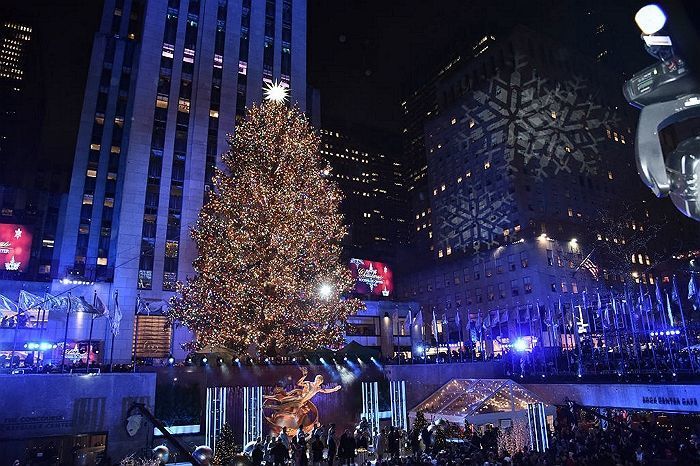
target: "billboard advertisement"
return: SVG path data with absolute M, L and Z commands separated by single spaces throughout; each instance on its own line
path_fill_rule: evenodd
M 350 259 L 350 268 L 355 284 L 354 291 L 359 294 L 388 297 L 393 295 L 393 274 L 391 269 L 384 263 L 362 259 Z
M 22 272 L 26 270 L 29 264 L 32 242 L 32 234 L 30 229 L 26 225 L 12 224 L 4 224 L 0 223 L 0 261 L 2 269 L 6 271 L 13 271 Z

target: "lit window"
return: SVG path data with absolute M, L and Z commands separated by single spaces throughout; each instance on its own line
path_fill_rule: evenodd
M 608 175 L 609 180 L 613 180 L 613 173 L 614 172 L 610 171 L 609 170 Z
M 489 160 L 484 163 L 484 169 L 489 169 L 491 165 Z
M 447 246 L 446 250 L 446 254 L 449 255 L 452 253 L 452 250 L 450 246 Z
M 97 174 L 96 170 L 92 169 L 88 169 L 86 175 L 86 176 L 91 178 L 95 178 Z
M 469 122 L 469 128 L 472 128 L 475 124 L 475 123 L 474 119 L 470 119 Z
M 556 111 L 551 111 L 551 116 L 554 120 L 555 119 L 557 118 L 557 114 Z
M 90 145 L 90 149 L 95 151 L 99 151 L 101 147 L 100 144 L 94 144 L 94 143 Z
M 156 106 L 159 108 L 166 109 L 168 108 L 168 96 L 158 95 L 157 98 L 156 102 Z
M 84 194 L 83 199 L 83 205 L 92 205 L 93 203 L 93 195 L 91 194 Z
M 460 183 L 461 183 L 463 179 L 462 177 L 458 177 L 457 182 Z
M 447 185 L 443 184 L 441 186 L 441 191 L 444 191 L 446 188 L 446 186 Z
M 97 260 L 97 265 L 104 266 L 108 265 L 107 264 L 107 258 L 105 257 L 98 257 Z
M 111 146 L 111 153 L 115 154 L 119 154 L 120 152 L 120 147 L 118 146 Z
M 444 254 L 443 255 L 443 251 L 441 248 L 438 253 L 438 255 L 441 259 L 442 258 Z
M 219 118 L 219 112 L 216 110 L 210 110 L 210 117 L 215 118 Z
M 104 206 L 109 208 L 113 207 L 114 203 L 114 199 L 112 198 L 105 198 L 104 202 Z
M 465 176 L 468 178 L 471 177 L 471 171 L 468 171 Z
M 452 118 L 451 121 L 451 123 L 452 125 L 456 124 L 457 121 L 456 118 Z
M 434 189 L 433 193 L 435 197 L 437 195 L 437 191 L 439 190 L 435 189 Z
M 573 212 L 572 208 L 568 208 L 567 210 L 568 214 L 569 217 L 573 217 Z
M 190 112 L 190 100 L 180 98 L 178 104 L 178 111 L 181 112 L 189 114 Z
M 648 255 L 643 256 L 645 257 L 645 264 L 647 265 L 651 265 L 650 263 L 650 259 Z

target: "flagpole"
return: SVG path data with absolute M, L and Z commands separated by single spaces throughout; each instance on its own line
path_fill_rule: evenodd
M 72 305 L 71 298 L 71 294 L 72 293 L 68 292 L 68 302 L 65 327 L 63 343 L 62 357 L 61 368 L 61 373 L 65 372 L 65 362 L 66 350 L 68 330 L 69 319 Z
M 110 329 L 110 330 L 112 334 L 111 338 L 110 353 L 110 372 L 114 371 L 113 370 L 113 353 L 114 347 L 115 333 L 113 328 Z M 116 308 L 118 304 L 117 300 L 118 298 L 118 290 L 115 290 L 114 296 L 115 304 L 115 314 L 116 312 Z M 114 315 L 113 318 L 114 320 Z
M 634 351 L 634 355 L 637 360 L 637 367 L 641 372 L 641 362 L 640 349 L 638 343 L 636 332 L 636 326 L 634 320 L 634 315 L 632 302 L 627 285 L 625 285 L 625 294 L 627 307 L 629 311 L 630 325 L 630 330 L 632 334 L 633 346 Z
M 668 333 L 671 333 L 667 331 L 663 333 L 665 333 L 668 348 L 673 370 L 675 372 L 676 369 L 672 346 L 670 340 Z M 669 315 L 670 324 L 673 326 L 672 317 L 672 310 L 670 304 L 670 302 L 667 291 L 665 294 L 666 298 L 667 311 Z
M 136 307 L 134 315 L 134 335 L 132 352 L 133 366 L 133 372 L 136 373 L 137 357 L 138 330 L 138 315 L 140 300 L 140 292 L 137 296 L 137 300 Z
M 91 312 L 91 323 L 89 332 L 89 336 L 87 352 L 87 367 L 89 371 L 90 365 L 90 356 L 92 341 L 93 330 L 94 322 L 94 318 L 95 314 Z M 98 291 L 94 290 L 93 301 L 93 308 L 97 309 L 96 308 L 97 292 Z
M 693 356 L 690 348 L 686 325 L 682 303 L 682 299 L 678 291 L 676 279 L 675 274 L 673 277 L 673 284 L 679 307 L 684 336 L 685 341 L 691 366 L 691 370 L 694 374 L 695 370 L 695 365 L 693 360 Z M 692 274 L 691 277 L 692 280 Z
M 644 305 L 645 298 L 642 295 L 642 310 L 646 316 L 647 322 L 647 329 L 648 335 L 647 335 L 650 348 L 652 353 L 652 357 L 655 371 L 658 370 L 657 361 L 655 351 L 655 346 L 654 342 L 651 337 L 651 333 L 653 330 L 653 325 L 650 319 L 649 314 L 651 313 L 653 318 L 653 309 L 651 306 L 651 298 L 649 295 L 649 302 L 650 306 L 648 311 Z

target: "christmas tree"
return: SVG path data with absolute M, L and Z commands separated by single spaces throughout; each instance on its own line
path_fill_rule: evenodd
M 171 318 L 184 324 L 197 334 L 193 347 L 228 347 L 239 353 L 270 355 L 336 346 L 342 344 L 346 318 L 362 306 L 360 301 L 342 298 L 353 285 L 348 268 L 340 262 L 341 242 L 346 233 L 339 207 L 341 195 L 335 184 L 329 179 L 330 169 L 318 155 L 319 140 L 301 112 L 284 104 L 284 89 L 278 86 L 268 90 L 268 101 L 249 109 L 245 120 L 237 125 L 234 136 L 229 140 L 230 150 L 221 157 L 224 167 L 216 172 L 213 180 L 214 186 L 191 233 L 200 253 L 193 263 L 196 275 L 178 288 L 179 295 L 171 300 Z
M 217 437 L 215 453 L 212 463 L 218 466 L 226 466 L 233 463 L 238 454 L 243 449 L 235 443 L 235 436 L 228 423 L 223 425 L 221 430 Z
M 412 426 L 414 431 L 416 431 L 420 432 L 429 425 L 428 421 L 426 419 L 423 411 L 418 411 L 415 418 Z

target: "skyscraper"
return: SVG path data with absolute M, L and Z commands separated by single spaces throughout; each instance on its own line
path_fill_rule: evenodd
M 424 135 L 427 197 L 426 213 L 415 212 L 415 229 L 429 240 L 431 259 L 408 274 L 398 274 L 399 296 L 421 302 L 425 309 L 436 308 L 440 313 L 465 305 L 470 312 L 503 311 L 499 321 L 520 321 L 520 311 L 555 299 L 568 299 L 588 288 L 590 292 L 605 271 L 588 256 L 595 247 L 598 212 L 634 199 L 635 188 L 642 188 L 632 166 L 633 120 L 625 112 L 619 92 L 606 86 L 606 72 L 598 65 L 525 28 L 516 27 L 511 34 L 497 40 L 487 37 L 488 46 L 437 75 L 429 87 L 436 103 L 424 120 Z
M 402 197 L 403 192 L 401 164 L 394 155 L 377 147 L 386 138 L 379 135 L 365 136 L 376 144 L 361 143 L 357 136 L 351 137 L 347 132 L 328 128 L 320 129 L 321 139 L 320 153 L 332 166 L 331 179 L 337 183 L 345 197 L 342 208 L 349 231 L 345 246 L 345 253 L 352 256 L 392 262 L 395 258 L 396 246 L 405 240 L 401 234 L 405 228 L 405 204 Z
M 130 359 L 136 303 L 164 302 L 174 293 L 177 280 L 184 280 L 193 273 L 191 264 L 197 252 L 187 233 L 205 199 L 220 154 L 227 150 L 226 135 L 233 132 L 235 121 L 243 116 L 246 106 L 261 101 L 263 86 L 276 81 L 291 88 L 291 104 L 306 104 L 306 0 L 162 0 L 145 2 L 137 0 L 106 0 L 100 29 L 95 37 L 76 150 L 57 278 L 81 279 L 105 283 L 101 287 L 111 298 L 117 290 L 125 318 L 114 346 L 114 361 Z M 155 316 L 138 316 L 140 329 L 149 328 L 148 320 Z M 149 356 L 162 356 L 171 349 L 162 347 Z M 143 357 L 149 351 L 140 348 Z
M 23 120 L 27 117 L 22 110 L 26 80 L 26 75 L 28 48 L 32 37 L 32 26 L 20 22 L 11 20 L 7 20 L 0 23 L 0 102 L 2 102 L 0 110 L 0 156 L 4 165 L 1 180 L 6 180 L 16 174 L 10 163 L 15 162 L 16 153 L 19 149 L 22 141 L 20 136 Z

